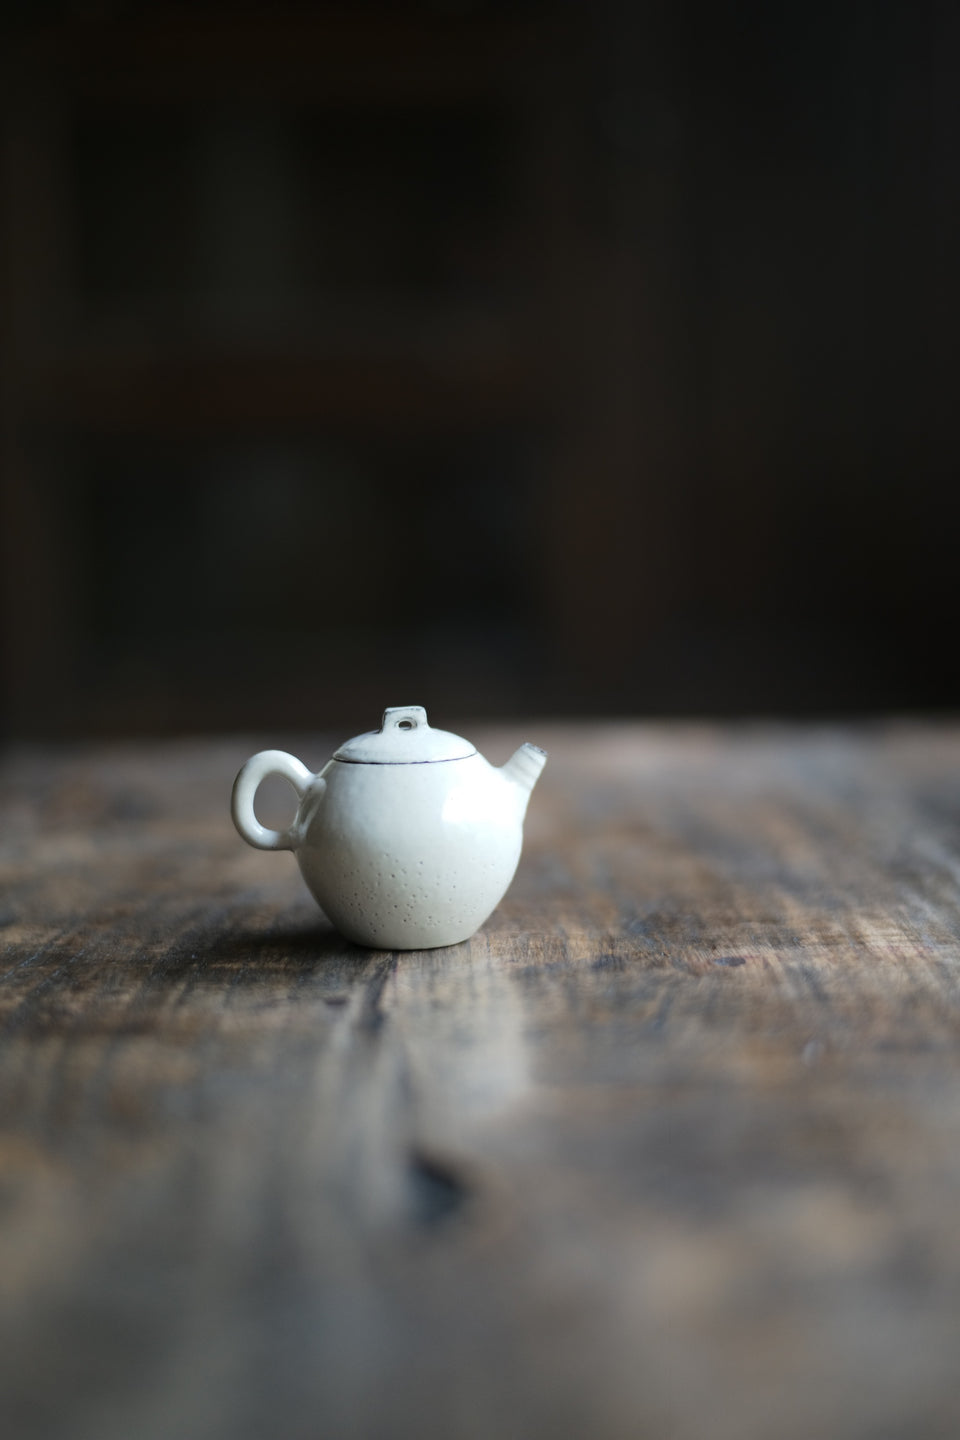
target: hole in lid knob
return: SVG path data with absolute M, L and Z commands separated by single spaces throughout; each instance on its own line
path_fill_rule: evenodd
M 397 722 L 397 728 L 408 730 L 415 728 L 415 722 L 409 719 L 402 719 Z

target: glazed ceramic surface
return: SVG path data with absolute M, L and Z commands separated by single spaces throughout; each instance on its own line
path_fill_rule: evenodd
M 316 776 L 291 755 L 276 750 L 257 753 L 243 766 L 234 785 L 232 815 L 240 835 L 256 848 L 294 850 L 307 886 L 330 919 L 347 938 L 378 949 L 420 949 L 455 944 L 472 936 L 500 901 L 513 877 L 521 853 L 523 821 L 531 791 L 545 763 L 546 753 L 525 743 L 502 768 L 492 767 L 467 740 L 429 726 L 422 706 L 387 708 L 380 729 L 346 742 Z M 293 824 L 285 831 L 269 830 L 256 820 L 253 801 L 260 781 L 276 773 L 292 783 L 300 802 Z

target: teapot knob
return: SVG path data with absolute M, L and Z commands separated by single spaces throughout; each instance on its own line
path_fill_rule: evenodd
M 403 706 L 399 707 L 389 707 L 384 710 L 380 729 L 381 733 L 391 729 L 397 729 L 408 731 L 424 727 L 429 728 L 425 709 L 421 706 Z

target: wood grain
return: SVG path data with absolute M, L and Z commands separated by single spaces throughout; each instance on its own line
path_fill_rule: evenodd
M 260 739 L 87 749 L 18 749 L 3 768 L 0 1206 L 0 1299 L 5 1435 L 80 1440 L 256 1440 L 260 1437 L 454 1437 L 663 1437 L 670 1440 L 955 1437 L 960 1421 L 960 731 L 900 724 L 842 729 L 651 727 L 530 727 L 552 756 L 531 804 L 526 852 L 510 895 L 476 939 L 449 950 L 393 955 L 343 943 L 307 899 L 292 858 L 249 851 L 226 818 L 230 780 Z M 502 730 L 473 737 L 498 762 L 525 736 Z M 285 740 L 316 766 L 330 753 L 323 740 Z

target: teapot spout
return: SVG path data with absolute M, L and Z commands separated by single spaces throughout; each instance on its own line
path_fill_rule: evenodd
M 500 769 L 500 774 L 517 788 L 523 801 L 524 808 L 547 760 L 547 753 L 539 747 L 528 742 L 520 746 L 514 754 Z

